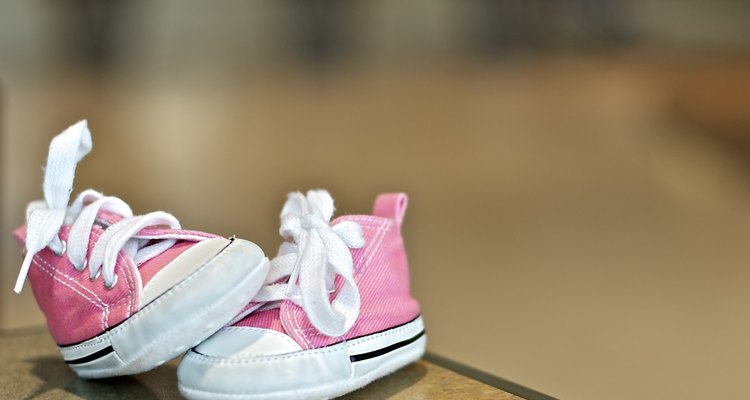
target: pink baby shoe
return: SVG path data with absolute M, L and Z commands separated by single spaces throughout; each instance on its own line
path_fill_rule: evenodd
M 161 211 L 135 217 L 129 206 L 119 198 L 106 196 L 92 190 L 83 191 L 72 204 L 68 205 L 77 163 L 91 150 L 92 144 L 86 121 L 81 121 L 54 138 L 50 146 L 43 186 L 45 201 L 32 202 L 27 209 L 26 225 L 15 230 L 16 238 L 25 249 L 25 256 L 15 289 L 19 293 L 27 276 L 39 306 L 45 315 L 52 338 L 58 345 L 65 361 L 82 377 L 98 378 L 137 373 L 149 370 L 179 355 L 223 327 L 247 305 L 263 284 L 269 268 L 269 262 L 259 247 L 247 241 L 195 231 L 182 230 L 176 217 Z
M 265 285 L 253 300 L 234 320 L 232 325 L 224 328 L 186 354 L 178 369 L 179 388 L 182 394 L 191 399 L 319 399 L 339 396 L 357 389 L 420 358 L 425 348 L 426 340 L 419 304 L 410 296 L 408 265 L 400 229 L 407 203 L 406 194 L 383 194 L 377 198 L 373 215 L 342 216 L 330 222 L 334 210 L 333 199 L 326 191 L 309 191 L 306 196 L 296 192 L 290 195 L 282 211 L 280 233 L 284 240 L 277 257 L 271 261 L 271 269 Z

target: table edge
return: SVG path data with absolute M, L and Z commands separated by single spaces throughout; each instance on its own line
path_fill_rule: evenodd
M 491 374 L 428 351 L 424 355 L 422 359 L 429 362 L 475 380 L 520 397 L 527 400 L 559 400 L 556 398 L 525 386 Z

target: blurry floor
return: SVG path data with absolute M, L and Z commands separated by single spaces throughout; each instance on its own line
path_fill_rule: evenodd
M 149 372 L 133 376 L 126 376 L 100 380 L 81 379 L 63 362 L 56 347 L 44 328 L 32 328 L 0 333 L 0 344 L 5 350 L 0 356 L 0 396 L 4 399 L 115 399 L 160 400 L 181 399 L 177 386 L 177 359 Z M 389 399 L 396 400 L 469 398 L 479 400 L 521 400 L 521 398 L 442 367 L 432 362 L 420 360 L 363 388 L 339 398 L 341 400 L 356 400 Z
M 184 226 L 248 237 L 273 253 L 277 243 L 277 216 L 287 191 L 315 187 L 330 188 L 341 213 L 368 212 L 377 192 L 406 190 L 412 198 L 404 228 L 412 266 L 414 295 L 423 303 L 430 350 L 554 396 L 585 399 L 749 398 L 750 349 L 744 339 L 750 336 L 750 274 L 747 241 L 750 236 L 750 164 L 742 152 L 675 117 L 672 79 L 685 68 L 686 60 L 670 59 L 657 64 L 637 55 L 525 58 L 491 64 L 430 68 L 320 70 L 312 72 L 258 70 L 239 75 L 149 75 L 136 77 L 57 75 L 31 81 L 15 81 L 4 88 L 2 162 L 5 232 L 22 222 L 25 203 L 41 195 L 41 171 L 49 138 L 80 117 L 89 117 L 95 150 L 80 166 L 75 192 L 90 186 L 125 198 L 138 213 L 161 208 L 178 215 Z M 3 326 L 25 326 L 42 322 L 29 292 L 13 298 L 10 291 L 21 255 L 8 235 L 3 235 L 1 315 Z

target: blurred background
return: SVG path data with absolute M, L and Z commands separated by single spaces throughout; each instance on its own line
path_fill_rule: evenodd
M 25 204 L 41 197 L 41 180 L 49 139 L 74 122 L 88 118 L 95 149 L 79 166 L 75 192 L 90 187 L 125 198 L 140 214 L 160 208 L 176 214 L 185 227 L 250 238 L 273 254 L 278 244 L 278 213 L 289 190 L 330 189 L 341 213 L 369 213 L 378 192 L 405 191 L 412 197 L 404 228 L 412 271 L 412 289 L 424 308 L 430 351 L 554 396 L 573 399 L 750 398 L 750 122 L 750 2 L 738 0 L 593 1 L 589 0 L 240 1 L 0 0 L 0 262 L 0 329 L 44 325 L 29 288 L 19 297 L 11 291 L 22 257 L 9 232 L 24 221 Z

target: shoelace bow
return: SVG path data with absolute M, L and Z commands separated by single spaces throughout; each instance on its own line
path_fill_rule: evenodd
M 92 147 L 91 135 L 85 120 L 70 127 L 53 139 L 50 146 L 43 186 L 45 200 L 31 202 L 26 210 L 26 254 L 14 289 L 17 294 L 21 292 L 34 256 L 48 246 L 58 257 L 65 253 L 76 270 L 82 271 L 88 266 L 90 279 L 94 280 L 102 274 L 106 288 L 112 288 L 118 280 L 114 271 L 120 251 L 124 251 L 139 265 L 162 253 L 176 243 L 175 238 L 164 238 L 152 243 L 150 238 L 136 238 L 137 233 L 145 227 L 164 226 L 173 229 L 180 229 L 179 221 L 171 214 L 159 211 L 140 216 L 134 216 L 129 206 L 117 197 L 107 196 L 90 189 L 81 193 L 72 204 L 68 206 L 77 163 L 90 152 Z M 121 220 L 105 228 L 86 260 L 90 236 L 98 215 L 103 210 L 121 216 Z M 72 223 L 67 242 L 61 240 L 58 234 L 63 225 Z
M 271 261 L 271 269 L 263 287 L 253 301 L 271 303 L 264 308 L 279 307 L 278 300 L 290 300 L 303 308 L 313 326 L 322 333 L 329 336 L 341 336 L 351 328 L 359 316 L 360 304 L 359 290 L 354 280 L 353 261 L 349 248 L 361 248 L 364 244 L 361 227 L 353 221 L 343 221 L 331 227 L 330 221 L 334 211 L 333 199 L 327 191 L 308 191 L 307 197 L 298 192 L 290 194 L 281 214 L 280 234 L 286 241 L 282 244 L 278 256 Z M 343 277 L 343 285 L 334 298 L 329 297 L 335 289 L 335 276 Z

